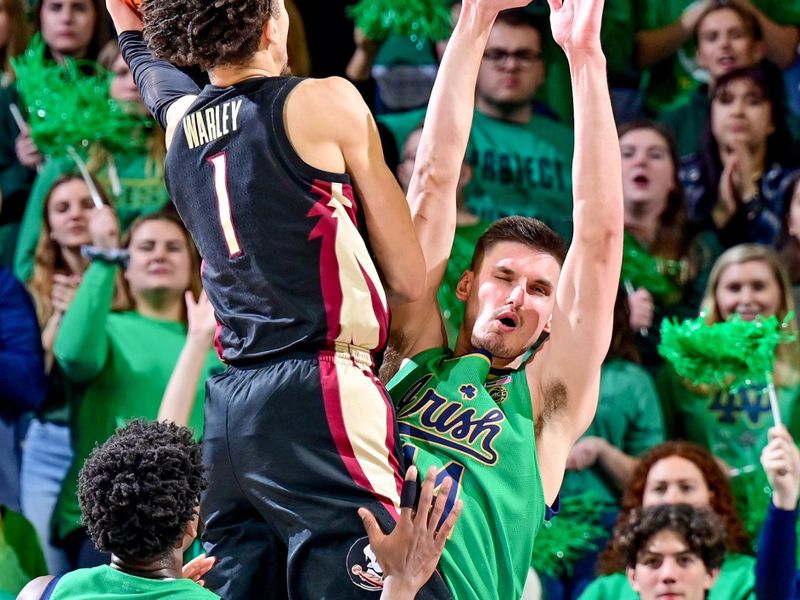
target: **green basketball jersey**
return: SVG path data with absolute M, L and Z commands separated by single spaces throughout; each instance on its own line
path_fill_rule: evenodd
M 524 370 L 490 375 L 490 359 L 480 352 L 454 358 L 446 348 L 433 348 L 420 353 L 404 365 L 388 386 L 396 406 L 398 424 L 407 460 L 414 462 L 422 475 L 432 466 L 436 468 L 438 481 L 449 475 L 455 482 L 449 506 L 459 497 L 464 503 L 463 512 L 440 561 L 440 569 L 456 600 L 507 600 L 521 595 L 530 563 L 535 536 L 545 517 L 545 504 L 536 453 L 532 406 Z
M 150 579 L 134 576 L 112 568 L 108 564 L 98 567 L 78 570 L 67 573 L 57 582 L 50 600 L 88 600 L 92 599 L 105 600 L 126 600 L 134 597 L 143 600 L 158 600 L 166 598 L 184 600 L 219 600 L 218 596 L 189 579 Z

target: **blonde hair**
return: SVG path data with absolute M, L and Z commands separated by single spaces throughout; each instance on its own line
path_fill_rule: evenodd
M 730 266 L 759 260 L 769 266 L 781 291 L 781 301 L 775 316 L 783 322 L 789 313 L 795 310 L 792 288 L 788 275 L 777 253 L 770 248 L 759 244 L 749 243 L 730 248 L 717 259 L 711 271 L 702 302 L 701 309 L 708 324 L 714 324 L 723 321 L 716 299 L 716 293 L 722 273 Z M 788 387 L 800 384 L 800 340 L 780 344 L 776 352 L 776 359 L 773 373 L 776 385 Z M 797 337 L 798 331 L 797 319 L 794 315 L 788 323 L 789 330 Z

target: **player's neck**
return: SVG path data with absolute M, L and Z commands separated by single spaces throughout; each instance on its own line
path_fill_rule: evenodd
M 248 79 L 260 77 L 273 77 L 287 74 L 287 70 L 285 65 L 279 65 L 273 60 L 271 55 L 258 53 L 246 64 L 240 65 L 224 66 L 216 67 L 209 71 L 209 78 L 212 85 L 219 87 L 227 87 Z
M 112 554 L 110 566 L 114 569 L 132 575 L 143 578 L 160 580 L 165 579 L 177 579 L 182 577 L 182 555 L 177 552 L 172 552 L 166 556 L 152 561 L 140 562 L 124 559 Z

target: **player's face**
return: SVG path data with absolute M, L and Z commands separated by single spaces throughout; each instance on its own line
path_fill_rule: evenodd
M 760 58 L 759 47 L 737 12 L 729 8 L 721 8 L 710 13 L 699 23 L 697 37 L 698 42 L 697 55 L 698 64 L 708 70 L 713 80 L 734 69 L 751 66 L 757 63 Z
M 626 208 L 633 209 L 646 206 L 648 213 L 658 218 L 666 208 L 669 195 L 675 188 L 675 168 L 670 153 L 667 141 L 655 130 L 646 128 L 630 130 L 620 138 L 623 174 L 623 195 Z
M 61 248 L 77 249 L 82 245 L 91 243 L 88 226 L 90 215 L 95 206 L 86 183 L 80 179 L 70 179 L 56 186 L 50 194 L 47 206 L 47 218 L 51 239 Z
M 762 260 L 754 260 L 730 265 L 720 273 L 715 293 L 715 297 L 719 313 L 723 320 L 735 313 L 740 315 L 742 319 L 750 321 L 760 315 L 766 317 L 778 314 L 781 307 L 782 290 L 773 270 L 769 264 Z
M 469 336 L 471 346 L 489 351 L 495 358 L 511 361 L 521 355 L 532 346 L 544 331 L 549 331 L 549 321 L 554 308 L 556 287 L 560 273 L 559 263 L 551 255 L 533 250 L 529 246 L 516 242 L 503 241 L 491 246 L 485 254 L 477 272 L 466 272 L 459 284 L 458 297 L 466 301 L 465 318 L 462 327 Z
M 638 556 L 635 567 L 626 569 L 630 584 L 643 600 L 702 600 L 715 581 L 716 572 L 709 573 L 701 558 L 690 550 L 683 537 L 670 530 L 663 530 L 652 536 Z
M 743 142 L 750 148 L 765 147 L 768 136 L 774 132 L 771 103 L 764 95 L 761 89 L 747 78 L 741 78 L 729 82 L 724 89 L 718 91 L 712 100 L 711 117 L 712 132 L 720 147 L 732 146 L 738 142 Z
M 647 476 L 642 502 L 643 507 L 648 507 L 663 504 L 676 504 L 681 503 L 688 504 L 698 507 L 710 507 L 711 493 L 700 469 L 691 461 L 679 456 L 670 456 L 656 462 L 651 468 Z
M 171 291 L 181 295 L 191 284 L 191 263 L 190 252 L 184 232 L 174 223 L 164 220 L 151 220 L 143 223 L 136 228 L 129 243 L 130 260 L 125 276 L 134 294 L 154 290 Z
M 502 23 L 496 23 L 491 31 L 480 69 L 477 82 L 477 95 L 479 99 L 489 104 L 501 106 L 505 105 L 512 106 L 530 102 L 543 82 L 544 76 L 544 64 L 541 58 L 541 40 L 537 31 L 527 26 L 512 26 Z
M 114 61 L 111 67 L 113 75 L 109 93 L 112 98 L 119 101 L 133 103 L 144 108 L 144 105 L 139 91 L 135 83 L 131 72 L 127 64 L 120 54 Z
M 86 53 L 94 32 L 97 16 L 94 6 L 90 0 L 44 0 L 40 12 L 41 34 L 49 48 L 56 53 L 62 55 L 81 57 Z

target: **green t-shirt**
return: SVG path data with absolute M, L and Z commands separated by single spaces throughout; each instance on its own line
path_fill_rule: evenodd
M 437 296 L 445 326 L 449 346 L 453 348 L 463 319 L 465 303 L 456 297 L 456 287 L 463 273 L 469 268 L 477 241 L 490 225 L 484 221 L 480 221 L 471 225 L 457 226 L 449 260 Z
M 602 366 L 598 408 L 594 419 L 584 436 L 596 436 L 604 439 L 627 454 L 637 456 L 665 440 L 664 428 L 660 405 L 654 382 L 645 369 L 631 362 L 622 360 L 612 360 Z M 609 508 L 618 507 L 621 495 L 617 487 L 598 466 L 582 471 L 567 471 L 562 488 L 562 496 L 567 497 L 589 492 L 594 494 Z
M 31 524 L 22 515 L 4 507 L 0 507 L 0 597 L 3 592 L 15 597 L 29 581 L 47 573 L 46 563 L 39 544 L 36 532 Z
M 728 553 L 722 565 L 718 579 L 708 595 L 708 600 L 753 600 L 755 596 L 754 588 L 755 582 L 755 558 L 750 556 L 732 553 Z M 617 573 L 600 577 L 590 584 L 580 596 L 578 600 L 639 600 L 639 595 L 632 589 L 625 573 Z
M 73 302 L 65 315 L 54 345 L 54 354 L 66 377 L 83 392 L 72 412 L 72 442 L 74 454 L 73 463 L 65 479 L 55 512 L 56 534 L 61 538 L 80 527 L 80 509 L 76 495 L 78 474 L 83 463 L 97 443 L 106 441 L 117 428 L 134 418 L 156 419 L 165 389 L 186 339 L 186 327 L 183 323 L 152 319 L 133 312 L 110 313 L 116 267 L 94 261 L 87 270 Z M 203 424 L 204 385 L 198 385 L 194 409 L 188 423 L 200 438 Z M 201 381 L 222 368 L 220 360 L 210 351 L 201 376 Z
M 668 434 L 672 437 L 679 437 L 703 446 L 733 469 L 760 469 L 760 453 L 768 442 L 768 429 L 774 425 L 768 396 L 765 386 L 747 386 L 731 391 L 716 389 L 705 394 L 691 389 L 666 365 L 659 374 L 657 384 L 663 407 Z M 787 424 L 800 394 L 800 388 L 782 388 L 777 389 L 780 414 Z
M 573 130 L 558 122 L 535 115 L 528 124 L 519 124 L 496 120 L 476 111 L 467 152 L 467 160 L 473 169 L 473 178 L 466 191 L 467 207 L 482 219 L 492 221 L 504 216 L 521 215 L 539 218 L 567 239 L 572 237 L 572 161 L 574 138 Z
M 57 583 L 51 597 L 52 600 L 126 600 L 133 598 L 144 600 L 178 599 L 183 600 L 218 600 L 220 597 L 189 579 L 151 579 L 134 576 L 115 569 L 107 565 L 97 567 L 77 570 L 65 574 Z
M 490 359 L 480 352 L 453 358 L 446 348 L 432 348 L 419 354 L 406 363 L 388 386 L 397 410 L 398 425 L 406 457 L 424 474 L 431 465 L 438 469 L 439 477 L 450 476 L 457 484 L 451 493 L 453 502 L 457 496 L 464 502 L 463 512 L 438 564 L 455 600 L 520 598 L 528 571 L 535 536 L 544 519 L 545 505 L 537 460 L 531 400 L 524 370 L 490 376 Z

